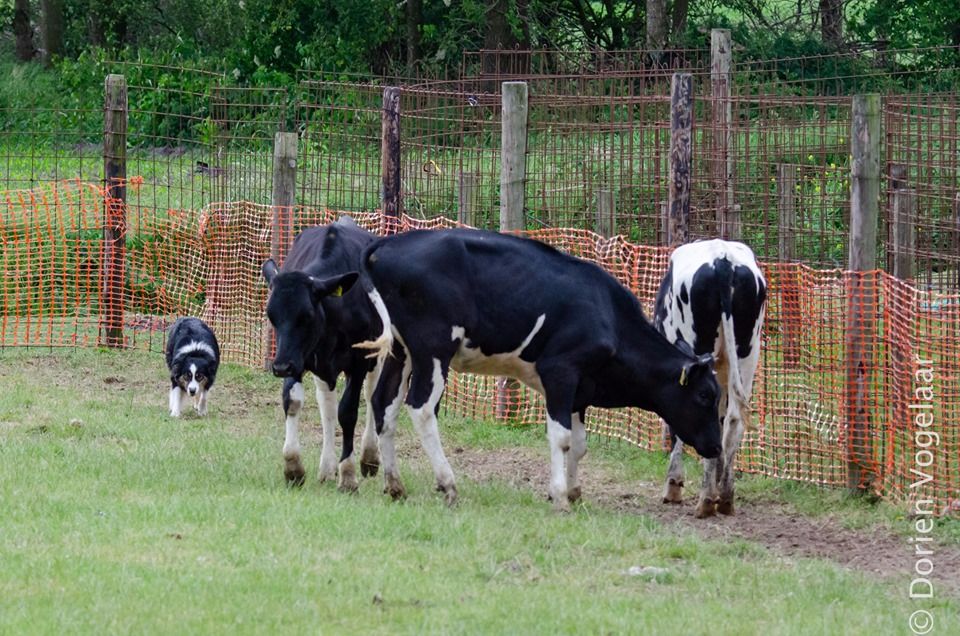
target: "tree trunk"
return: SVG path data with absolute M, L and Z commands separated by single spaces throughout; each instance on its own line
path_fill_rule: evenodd
M 665 47 L 667 39 L 667 21 L 666 0 L 646 0 L 646 47 L 651 53 L 662 51 Z
M 844 24 L 843 5 L 843 0 L 820 0 L 819 4 L 821 19 L 821 31 L 823 43 L 834 49 L 839 49 L 843 44 L 843 28 Z
M 421 56 L 421 40 L 420 25 L 422 22 L 422 5 L 421 0 L 407 0 L 406 7 L 406 54 L 408 72 L 413 73 L 415 67 Z
M 12 27 L 15 35 L 15 54 L 18 61 L 24 62 L 32 60 L 36 52 L 33 39 L 33 31 L 30 18 L 30 5 L 29 0 L 15 0 L 14 5 L 14 11 Z
M 672 34 L 675 40 L 679 37 L 681 37 L 686 33 L 689 8 L 689 0 L 674 0 L 672 8 Z
M 63 0 L 41 0 L 42 22 L 41 33 L 44 52 L 43 59 L 45 64 L 50 65 L 54 56 L 62 55 L 64 43 L 64 5 Z

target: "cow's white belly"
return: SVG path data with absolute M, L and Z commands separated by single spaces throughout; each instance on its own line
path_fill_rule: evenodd
M 522 359 L 521 354 L 542 326 L 546 316 L 541 314 L 532 330 L 519 346 L 512 351 L 488 355 L 483 354 L 479 347 L 472 347 L 464 329 L 457 326 L 453 327 L 451 337 L 454 340 L 460 339 L 459 347 L 451 361 L 451 366 L 455 371 L 482 375 L 505 376 L 514 378 L 543 395 L 544 389 L 534 363 Z

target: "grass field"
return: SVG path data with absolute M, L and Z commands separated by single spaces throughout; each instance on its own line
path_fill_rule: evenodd
M 166 373 L 159 354 L 82 351 L 49 354 L 7 350 L 0 353 L 0 564 L 0 633 L 262 633 L 282 630 L 315 633 L 665 633 L 698 634 L 905 633 L 907 618 L 915 608 L 900 581 L 873 577 L 821 560 L 784 556 L 748 540 L 715 538 L 641 514 L 626 514 L 589 501 L 570 514 L 556 515 L 540 493 L 545 483 L 522 489 L 499 479 L 472 481 L 461 475 L 461 504 L 450 511 L 432 489 L 432 477 L 407 423 L 400 425 L 406 451 L 400 466 L 411 496 L 398 504 L 381 495 L 381 479 L 364 480 L 357 496 L 347 496 L 310 478 L 302 491 L 285 487 L 281 474 L 282 427 L 278 380 L 231 364 L 222 369 L 208 419 L 166 417 Z M 771 480 L 742 480 L 741 492 L 821 515 L 825 503 L 854 527 L 873 529 L 893 520 L 896 510 L 880 511 L 816 489 L 775 486 Z M 444 444 L 471 452 L 507 448 L 529 449 L 546 463 L 546 445 L 539 432 L 442 417 Z M 586 465 L 615 479 L 660 481 L 664 458 L 593 438 Z M 958 633 L 960 603 L 941 596 L 930 605 L 940 633 Z M 308 471 L 316 468 L 319 435 L 312 428 L 305 436 Z M 955 542 L 952 525 L 944 525 L 940 541 Z M 317 421 L 311 399 L 305 421 Z M 695 483 L 696 466 L 690 461 L 688 483 Z M 657 568 L 630 575 L 630 568 Z

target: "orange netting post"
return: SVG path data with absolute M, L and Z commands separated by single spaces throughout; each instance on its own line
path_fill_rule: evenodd
M 126 226 L 126 146 L 127 124 L 127 89 L 125 77 L 121 75 L 109 75 L 105 81 L 104 136 L 104 166 L 105 188 L 104 192 L 103 271 L 101 297 L 101 344 L 110 347 L 121 347 L 125 344 L 123 336 Z

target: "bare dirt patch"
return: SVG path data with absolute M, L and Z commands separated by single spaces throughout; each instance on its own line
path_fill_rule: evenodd
M 914 567 L 913 546 L 904 538 L 883 527 L 852 529 L 844 527 L 840 520 L 829 515 L 814 517 L 803 515 L 786 504 L 751 501 L 749 497 L 738 497 L 735 516 L 720 516 L 701 520 L 694 517 L 697 489 L 686 487 L 683 504 L 660 504 L 661 484 L 627 479 L 586 461 L 580 465 L 584 500 L 610 510 L 653 517 L 666 526 L 690 529 L 703 538 L 713 540 L 738 538 L 759 544 L 776 553 L 789 557 L 805 557 L 826 559 L 844 567 L 893 580 L 909 581 Z M 450 459 L 456 473 L 478 482 L 503 481 L 520 488 L 530 488 L 545 495 L 549 477 L 549 467 L 546 454 L 524 447 L 489 450 L 457 447 L 452 451 Z M 960 597 L 960 549 L 934 545 L 935 574 L 930 577 L 937 589 Z

